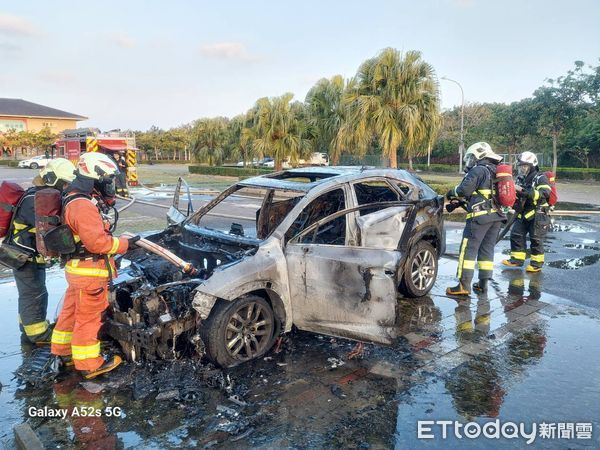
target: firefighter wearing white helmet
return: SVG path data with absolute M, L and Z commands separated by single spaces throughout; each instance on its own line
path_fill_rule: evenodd
M 113 255 L 124 254 L 138 237 L 129 239 L 124 237 L 113 237 L 111 225 L 102 214 L 108 206 L 114 205 L 115 189 L 115 176 L 118 171 L 116 163 L 104 154 L 92 152 L 82 155 L 79 161 L 75 179 L 67 191 L 63 204 L 64 223 L 70 228 L 76 243 L 75 251 L 65 256 L 66 261 L 65 269 L 68 286 L 64 299 L 64 303 L 52 335 L 51 352 L 66 364 L 73 363 L 75 369 L 80 371 L 85 378 L 90 379 L 114 369 L 123 361 L 119 356 L 102 355 L 98 338 L 98 333 L 102 323 L 102 313 L 108 306 L 108 296 L 109 280 L 117 275 Z
M 549 207 L 548 200 L 550 196 L 551 189 L 549 181 L 545 174 L 539 170 L 538 160 L 535 154 L 526 150 L 517 157 L 517 175 L 516 188 L 518 197 L 515 208 L 518 212 L 511 231 L 511 251 L 510 258 L 502 261 L 505 266 L 512 267 L 522 267 L 526 259 L 527 241 L 528 234 L 530 239 L 530 263 L 525 270 L 532 273 L 540 272 L 544 263 L 544 240 L 547 232 L 550 227 Z
M 26 263 L 18 268 L 12 268 L 18 292 L 18 305 L 20 326 L 22 333 L 22 342 L 48 345 L 52 331 L 49 323 L 46 319 L 48 298 L 48 294 L 45 282 L 46 276 L 46 262 L 43 256 L 39 254 L 36 243 L 35 208 L 35 193 L 49 186 L 62 191 L 75 177 L 74 173 L 75 167 L 71 162 L 61 157 L 50 161 L 33 180 L 34 186 L 28 189 L 18 203 L 14 212 L 8 237 L 4 241 L 17 247 L 30 255 Z
M 479 293 L 486 292 L 488 280 L 492 278 L 494 249 L 501 224 L 507 219 L 494 199 L 494 181 L 497 165 L 504 159 L 495 153 L 487 142 L 479 142 L 469 147 L 464 158 L 464 169 L 466 174 L 461 183 L 446 194 L 448 200 L 461 202 L 467 212 L 466 221 L 460 248 L 457 276 L 459 280 L 458 286 L 448 287 L 446 291 L 447 295 L 462 296 L 471 295 L 471 284 L 477 264 L 479 281 L 473 284 L 473 289 Z

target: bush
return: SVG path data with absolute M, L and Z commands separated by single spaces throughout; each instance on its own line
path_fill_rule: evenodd
M 430 172 L 445 173 L 458 173 L 458 165 L 435 164 L 431 164 L 428 168 L 426 164 L 413 164 L 413 169 L 418 170 Z M 406 169 L 408 167 L 402 167 Z
M 192 162 L 189 160 L 139 160 L 138 158 L 137 164 L 146 164 L 150 165 L 155 164 L 189 164 Z
M 600 181 L 600 168 L 586 168 L 564 167 L 559 167 L 557 171 L 557 180 L 591 180 Z M 429 168 L 425 165 L 421 164 L 417 164 L 412 167 L 422 171 L 440 173 L 456 173 L 458 169 L 458 165 L 431 164 Z M 544 171 L 551 170 L 551 168 L 543 168 L 540 170 Z
M 564 180 L 591 180 L 600 181 L 600 169 L 590 168 L 591 169 L 581 168 L 558 168 L 556 176 L 557 181 Z M 547 170 L 552 170 L 548 168 L 542 170 L 546 171 Z
M 12 167 L 18 167 L 18 165 L 19 161 L 15 160 L 0 160 L 0 165 Z
M 437 181 L 430 181 L 425 178 L 423 178 L 423 182 L 424 180 L 431 188 L 435 190 L 438 195 L 440 195 L 444 196 L 449 190 L 454 188 L 457 185 L 454 183 L 444 183 Z
M 217 166 L 210 166 L 190 165 L 188 168 L 189 172 L 193 174 L 213 175 L 220 176 L 247 177 L 261 175 L 273 172 L 273 169 L 257 168 L 229 167 Z

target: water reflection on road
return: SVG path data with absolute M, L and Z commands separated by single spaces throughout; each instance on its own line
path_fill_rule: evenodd
M 556 447 L 598 444 L 600 411 L 599 356 L 600 324 L 597 312 L 545 292 L 545 274 L 528 275 L 521 270 L 498 270 L 488 294 L 458 301 L 444 296 L 444 288 L 452 282 L 457 261 L 444 257 L 440 262 L 439 279 L 430 296 L 411 300 L 399 298 L 394 345 L 387 347 L 368 344 L 362 360 L 346 360 L 354 342 L 296 331 L 285 341 L 282 352 L 226 372 L 233 384 L 214 382 L 196 361 L 136 366 L 129 363 L 110 376 L 84 386 L 76 374 L 40 389 L 27 388 L 11 376 L 22 360 L 16 321 L 16 299 L 14 283 L 5 278 L 0 285 L 6 307 L 0 319 L 0 380 L 4 386 L 0 394 L 1 439 L 5 445 L 12 445 L 12 426 L 27 420 L 49 448 L 76 446 L 94 448 L 170 448 L 216 446 L 232 447 L 411 448 L 423 443 L 416 438 L 417 420 L 451 420 L 484 422 L 494 420 L 536 422 L 593 422 L 594 441 L 542 441 L 543 446 Z M 95 409 L 121 408 L 122 416 L 50 418 L 31 417 L 28 409 L 47 406 L 68 411 L 84 407 Z M 437 435 L 435 443 L 453 448 L 521 446 L 524 442 L 442 439 Z M 50 312 L 57 303 L 65 284 L 59 271 L 49 273 Z M 569 252 L 574 249 L 562 247 L 561 238 L 557 235 L 555 251 Z M 449 252 L 458 244 L 450 238 Z M 502 246 L 495 258 L 501 259 Z

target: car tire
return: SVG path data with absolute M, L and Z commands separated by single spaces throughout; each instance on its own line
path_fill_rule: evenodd
M 206 348 L 206 354 L 210 360 L 220 367 L 231 367 L 260 357 L 267 353 L 274 344 L 277 331 L 276 318 L 272 308 L 264 298 L 254 295 L 248 295 L 232 301 L 220 300 L 215 303 L 207 320 L 201 325 L 200 332 Z M 258 326 L 262 322 L 266 323 Z
M 427 294 L 431 289 L 435 283 L 438 269 L 438 261 L 436 249 L 428 241 L 420 241 L 412 246 L 405 264 L 399 288 L 400 292 L 404 295 L 411 298 L 421 297 Z
M 36 163 L 31 163 L 29 167 L 32 169 L 38 169 L 39 167 L 40 166 Z

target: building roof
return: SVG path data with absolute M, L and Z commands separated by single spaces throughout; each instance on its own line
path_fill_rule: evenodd
M 88 117 L 83 116 L 60 110 L 20 99 L 0 98 L 0 116 L 8 116 L 21 117 L 66 119 L 81 120 L 86 120 Z

